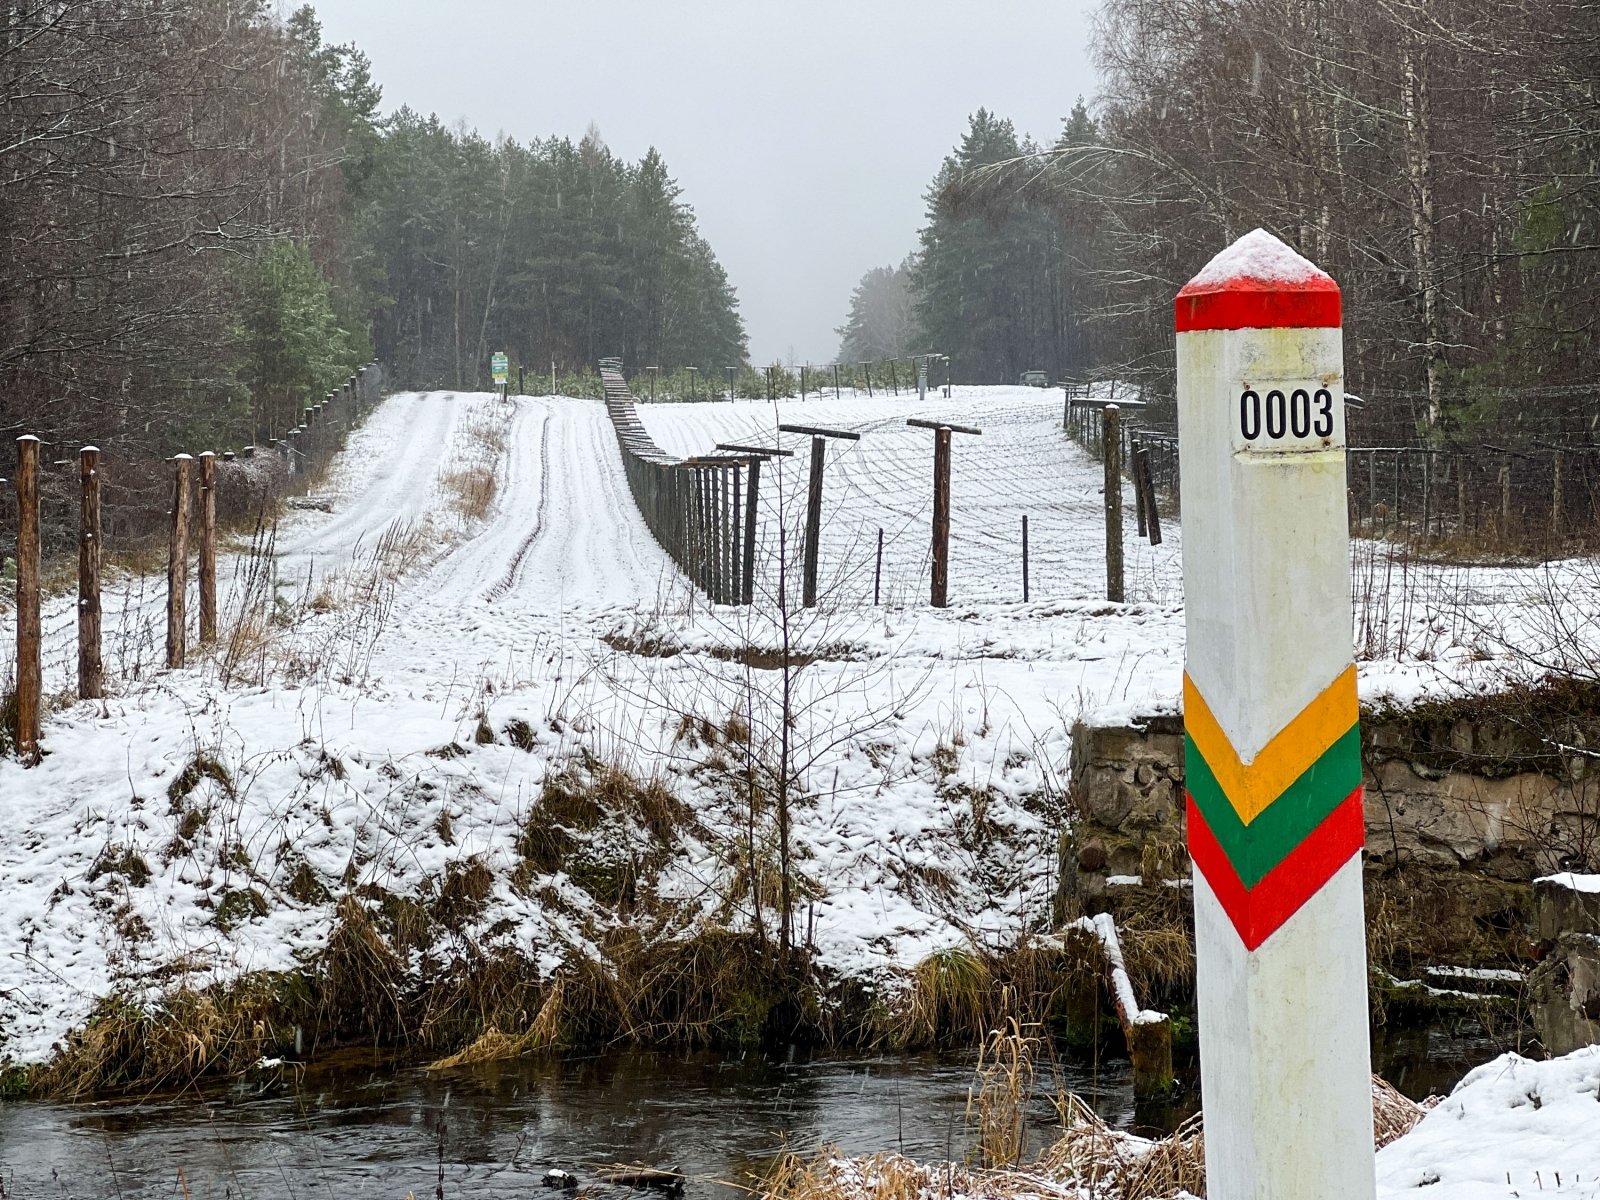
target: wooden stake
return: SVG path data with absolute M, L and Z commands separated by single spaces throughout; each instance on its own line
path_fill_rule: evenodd
M 174 496 L 169 547 L 166 664 L 169 669 L 182 668 L 186 655 L 186 595 L 188 579 L 188 534 L 191 455 L 181 454 L 175 457 Z
M 1553 489 L 1551 526 L 1553 534 L 1558 538 L 1563 534 L 1563 454 L 1560 450 L 1553 452 Z
M 1145 517 L 1146 533 L 1152 546 L 1162 545 L 1162 535 L 1155 488 L 1148 446 L 1140 446 L 1136 454 L 1136 459 L 1139 464 L 1138 485 L 1142 490 L 1143 506 Z
M 1030 598 L 1029 557 L 1029 519 L 1027 514 L 1022 514 L 1022 589 L 1024 602 L 1028 602 Z
M 826 441 L 822 436 L 813 436 L 812 441 L 808 490 L 807 519 L 803 552 L 803 605 L 808 608 L 815 606 L 817 597 L 817 582 L 823 486 L 823 471 Z
M 733 465 L 729 474 L 729 517 L 726 544 L 726 559 L 728 566 L 728 583 L 725 603 L 738 604 L 742 602 L 743 587 L 741 571 L 742 563 L 743 526 L 742 513 L 743 479 L 743 463 Z
M 98 448 L 90 446 L 80 450 L 80 514 L 78 630 L 78 692 L 80 699 L 94 699 L 103 697 L 103 669 L 101 649 L 102 623 L 101 587 L 102 530 Z
M 40 759 L 42 668 L 40 606 L 40 576 L 41 562 L 38 476 L 40 456 L 40 440 L 31 434 L 17 438 L 16 494 L 18 507 L 17 564 L 17 664 L 16 668 L 17 748 L 22 761 L 35 765 Z
M 1198 1011 L 1208 1196 L 1213 1200 L 1371 1200 L 1375 1192 L 1366 953 L 1361 860 L 1364 837 L 1360 735 L 1351 632 L 1340 296 L 1333 280 L 1266 232 L 1257 229 L 1211 262 L 1177 297 L 1177 396 L 1181 445 L 1186 662 L 1184 692 L 1187 840 L 1194 871 Z
M 1145 507 L 1145 495 L 1141 476 L 1142 468 L 1140 456 L 1136 447 L 1130 457 L 1129 464 L 1136 506 L 1137 535 L 1142 538 L 1147 536 L 1147 525 Z
M 877 532 L 877 541 L 874 576 L 874 607 L 880 604 L 881 570 L 882 566 L 884 531 L 880 526 Z
M 1121 481 L 1120 411 L 1117 405 L 1109 404 L 1104 407 L 1101 445 L 1104 468 L 1104 497 L 1106 544 L 1107 598 L 1114 602 L 1123 602 L 1124 596 L 1123 544 Z
M 951 431 L 947 428 L 935 429 L 933 516 L 932 521 L 932 573 L 930 602 L 932 607 L 948 607 L 948 566 L 950 523 Z
M 759 497 L 761 458 L 752 458 L 749 464 L 745 510 L 742 580 L 742 602 L 749 606 L 753 601 L 754 578 L 758 501 Z
M 982 429 L 921 418 L 910 418 L 905 422 L 908 427 L 931 429 L 935 434 L 933 515 L 932 520 L 932 561 L 930 602 L 933 607 L 946 607 L 948 602 L 948 581 L 950 518 L 951 434 L 957 432 L 970 435 L 981 435 Z
M 216 457 L 213 451 L 205 451 L 199 457 L 199 476 L 201 515 L 199 565 L 200 642 L 205 645 L 215 641 L 217 634 L 216 489 Z

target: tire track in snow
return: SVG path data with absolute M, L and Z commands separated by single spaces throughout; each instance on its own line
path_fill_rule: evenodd
M 422 515 L 434 491 L 433 483 L 451 447 L 453 431 L 463 402 L 451 393 L 400 393 L 390 397 L 352 438 L 350 446 L 338 457 L 339 469 L 357 490 L 335 499 L 332 519 L 307 522 L 281 532 L 277 549 L 281 562 L 309 558 L 340 566 L 354 556 L 357 548 L 397 521 L 413 520 Z M 361 480 L 359 462 L 369 466 L 368 477 Z
M 543 531 L 549 492 L 549 429 L 552 419 L 552 411 L 546 406 L 539 429 L 539 492 L 531 529 L 523 539 L 501 579 L 487 592 L 487 600 L 499 601 L 516 586 L 525 560 Z

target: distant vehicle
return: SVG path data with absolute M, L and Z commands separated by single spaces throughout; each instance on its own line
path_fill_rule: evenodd
M 1048 387 L 1048 377 L 1046 372 L 1041 370 L 1029 370 L 1022 373 L 1019 379 L 1019 385 L 1043 388 Z

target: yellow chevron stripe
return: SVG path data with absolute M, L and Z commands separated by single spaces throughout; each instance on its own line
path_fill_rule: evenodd
M 1243 823 L 1249 825 L 1358 721 L 1359 714 L 1355 667 L 1353 663 L 1266 744 L 1250 764 L 1243 763 L 1190 676 L 1184 675 L 1184 727 Z

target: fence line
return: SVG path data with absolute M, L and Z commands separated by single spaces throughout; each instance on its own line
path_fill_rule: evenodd
M 217 452 L 216 518 L 225 524 L 248 521 L 280 500 L 305 495 L 347 437 L 385 392 L 385 373 L 378 363 L 369 363 L 348 377 L 340 387 L 302 410 L 299 425 L 266 443 Z M 158 546 L 169 536 L 173 481 L 171 459 L 129 459 L 116 456 L 114 445 L 107 445 L 96 466 L 102 490 L 104 539 L 109 547 Z M 44 549 L 48 556 L 68 552 L 78 544 L 79 446 L 43 443 L 40 476 Z M 10 537 L 19 515 L 8 463 L 0 462 L 0 528 Z M 0 545 L 0 560 L 10 554 L 9 546 Z
M 660 450 L 643 426 L 618 359 L 610 358 L 599 361 L 607 408 L 617 436 L 631 493 L 652 535 L 695 586 L 716 603 L 733 604 L 749 601 L 745 578 L 753 558 L 741 541 L 754 534 L 754 524 L 740 519 L 741 503 L 753 512 L 758 499 L 753 488 L 747 498 L 742 490 L 744 467 L 754 464 L 749 455 L 711 455 L 682 459 Z
M 81 700 L 99 696 L 102 676 L 100 582 L 106 509 L 114 529 L 159 528 L 168 534 L 166 666 L 184 666 L 189 634 L 188 590 L 191 522 L 199 520 L 199 636 L 202 643 L 216 638 L 216 522 L 219 515 L 258 516 L 277 500 L 307 489 L 382 391 L 382 369 L 371 363 L 349 377 L 339 389 L 303 411 L 304 422 L 263 449 L 252 446 L 218 457 L 210 450 L 200 453 L 198 473 L 190 454 L 142 467 L 150 482 L 121 488 L 130 513 L 119 513 L 124 503 L 113 490 L 109 505 L 102 498 L 107 459 L 96 447 L 84 446 L 75 459 L 56 459 L 54 473 L 42 470 L 44 442 L 26 433 L 16 441 L 17 467 L 14 487 L 0 486 L 0 523 L 15 531 L 18 578 L 15 678 L 17 749 L 25 761 L 38 762 L 42 651 L 40 565 L 47 511 L 63 531 L 72 528 L 78 552 L 78 693 Z M 66 520 L 69 508 L 77 510 L 77 522 Z M 64 533 L 59 548 L 71 545 Z
M 1516 551 L 1553 553 L 1571 545 L 1600 541 L 1600 444 L 1536 441 L 1523 445 L 1481 444 L 1347 446 L 1346 451 L 1348 507 L 1351 533 L 1372 537 L 1403 537 L 1435 542 L 1462 540 Z M 1180 474 L 1176 433 L 1142 425 L 1136 421 L 1122 423 L 1123 464 L 1141 448 L 1148 453 L 1152 482 L 1176 499 Z M 1137 413 L 1145 407 L 1140 402 L 1088 396 L 1086 388 L 1067 387 L 1062 427 L 1094 457 L 1102 457 L 1099 411 L 1112 401 Z

